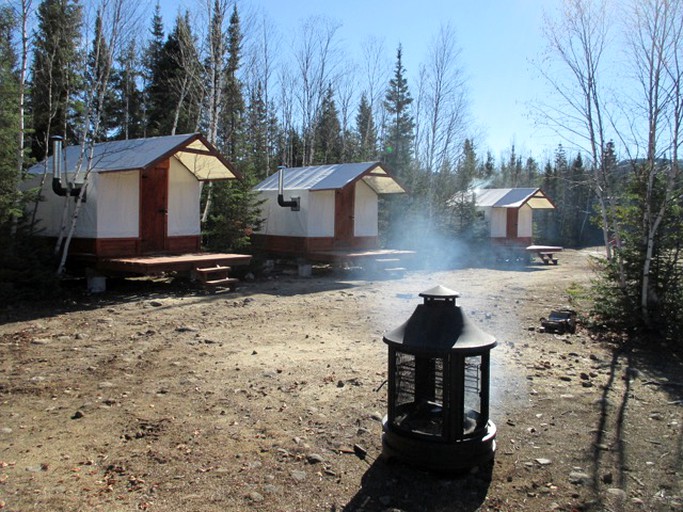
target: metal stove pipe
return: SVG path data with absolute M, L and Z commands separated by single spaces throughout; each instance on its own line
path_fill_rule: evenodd
M 279 206 L 284 207 L 289 207 L 293 211 L 300 211 L 300 197 L 292 197 L 291 200 L 287 201 L 284 200 L 284 166 L 278 166 L 278 192 L 277 201 Z

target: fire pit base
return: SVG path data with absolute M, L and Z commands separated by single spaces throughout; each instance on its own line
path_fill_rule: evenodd
M 450 443 L 403 435 L 389 428 L 386 416 L 383 421 L 382 450 L 382 456 L 388 460 L 397 459 L 409 465 L 439 472 L 456 472 L 466 470 L 486 463 L 494 458 L 496 447 L 496 426 L 492 421 L 488 421 L 482 436 L 473 437 Z

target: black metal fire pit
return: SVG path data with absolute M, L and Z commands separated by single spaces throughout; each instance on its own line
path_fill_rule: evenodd
M 402 325 L 384 336 L 383 340 L 389 346 L 388 412 L 383 421 L 383 455 L 389 459 L 395 458 L 416 466 L 437 471 L 457 471 L 480 465 L 492 459 L 495 452 L 496 427 L 489 419 L 490 350 L 496 345 L 495 338 L 484 332 L 465 318 L 461 309 L 456 303 L 458 293 L 440 285 L 420 294 L 425 304 L 418 305 L 410 318 Z

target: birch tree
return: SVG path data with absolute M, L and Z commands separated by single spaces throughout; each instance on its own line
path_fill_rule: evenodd
M 97 7 L 96 27 L 90 62 L 92 67 L 90 71 L 93 79 L 85 93 L 84 104 L 84 114 L 81 119 L 79 154 L 78 162 L 72 180 L 72 184 L 80 184 L 79 192 L 62 246 L 61 239 L 66 227 L 64 222 L 57 245 L 61 248 L 61 256 L 57 272 L 59 276 L 64 273 L 71 240 L 75 232 L 79 215 L 88 187 L 88 180 L 94 164 L 93 160 L 95 141 L 95 135 L 99 131 L 106 100 L 110 87 L 110 78 L 115 52 L 120 49 L 120 41 L 125 38 L 121 35 L 130 27 L 126 20 L 136 20 L 135 11 L 137 7 L 132 0 L 101 0 Z
M 636 181 L 641 194 L 643 257 L 640 275 L 640 309 L 643 322 L 647 327 L 651 327 L 653 302 L 657 294 L 653 263 L 656 253 L 661 251 L 656 246 L 664 220 L 673 207 L 679 203 L 681 191 L 679 161 L 678 153 L 681 141 L 681 124 L 683 120 L 682 80 L 683 76 L 683 3 L 679 0 L 648 0 L 634 3 L 631 20 L 632 29 L 628 31 L 631 51 L 642 98 L 639 104 L 643 106 L 643 124 L 645 128 L 645 161 L 635 163 Z M 666 286 L 661 291 L 666 292 Z
M 210 20 L 208 38 L 208 52 L 206 70 L 206 95 L 207 109 L 206 113 L 208 130 L 207 139 L 213 144 L 217 144 L 220 117 L 223 104 L 222 97 L 224 89 L 224 75 L 223 71 L 226 59 L 227 50 L 223 26 L 227 8 L 226 3 L 222 0 L 214 0 L 213 6 L 210 10 Z M 201 222 L 206 223 L 211 209 L 212 197 L 212 183 L 209 181 Z
M 316 135 L 315 128 L 315 119 L 319 112 L 328 85 L 334 86 L 336 82 L 336 71 L 338 64 L 338 55 L 335 37 L 339 24 L 323 17 L 312 17 L 305 21 L 301 28 L 294 56 L 299 74 L 295 84 L 296 98 L 301 116 L 301 130 L 303 141 L 303 165 L 308 165 L 313 161 Z
M 610 123 L 605 98 L 606 65 L 603 61 L 610 35 L 608 30 L 607 7 L 605 0 L 564 0 L 560 17 L 554 20 L 546 18 L 545 31 L 550 50 L 550 60 L 560 64 L 561 70 L 556 74 L 551 62 L 545 62 L 540 70 L 560 101 L 554 108 L 544 104 L 546 118 L 558 129 L 584 142 L 590 159 L 592 187 L 597 199 L 607 260 L 613 260 L 612 237 L 616 236 L 616 246 L 620 245 L 618 219 L 614 200 L 618 196 L 613 188 L 613 180 L 606 165 Z M 620 258 L 616 260 L 621 287 L 626 286 L 623 263 Z

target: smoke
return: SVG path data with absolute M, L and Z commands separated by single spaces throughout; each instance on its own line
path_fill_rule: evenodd
M 456 208 L 446 208 L 429 216 L 420 212 L 406 211 L 395 220 L 387 236 L 388 246 L 395 249 L 413 250 L 418 254 L 415 260 L 418 267 L 427 270 L 447 270 L 481 266 L 490 263 L 487 259 L 488 232 L 483 219 L 479 219 L 472 211 L 460 217 Z

